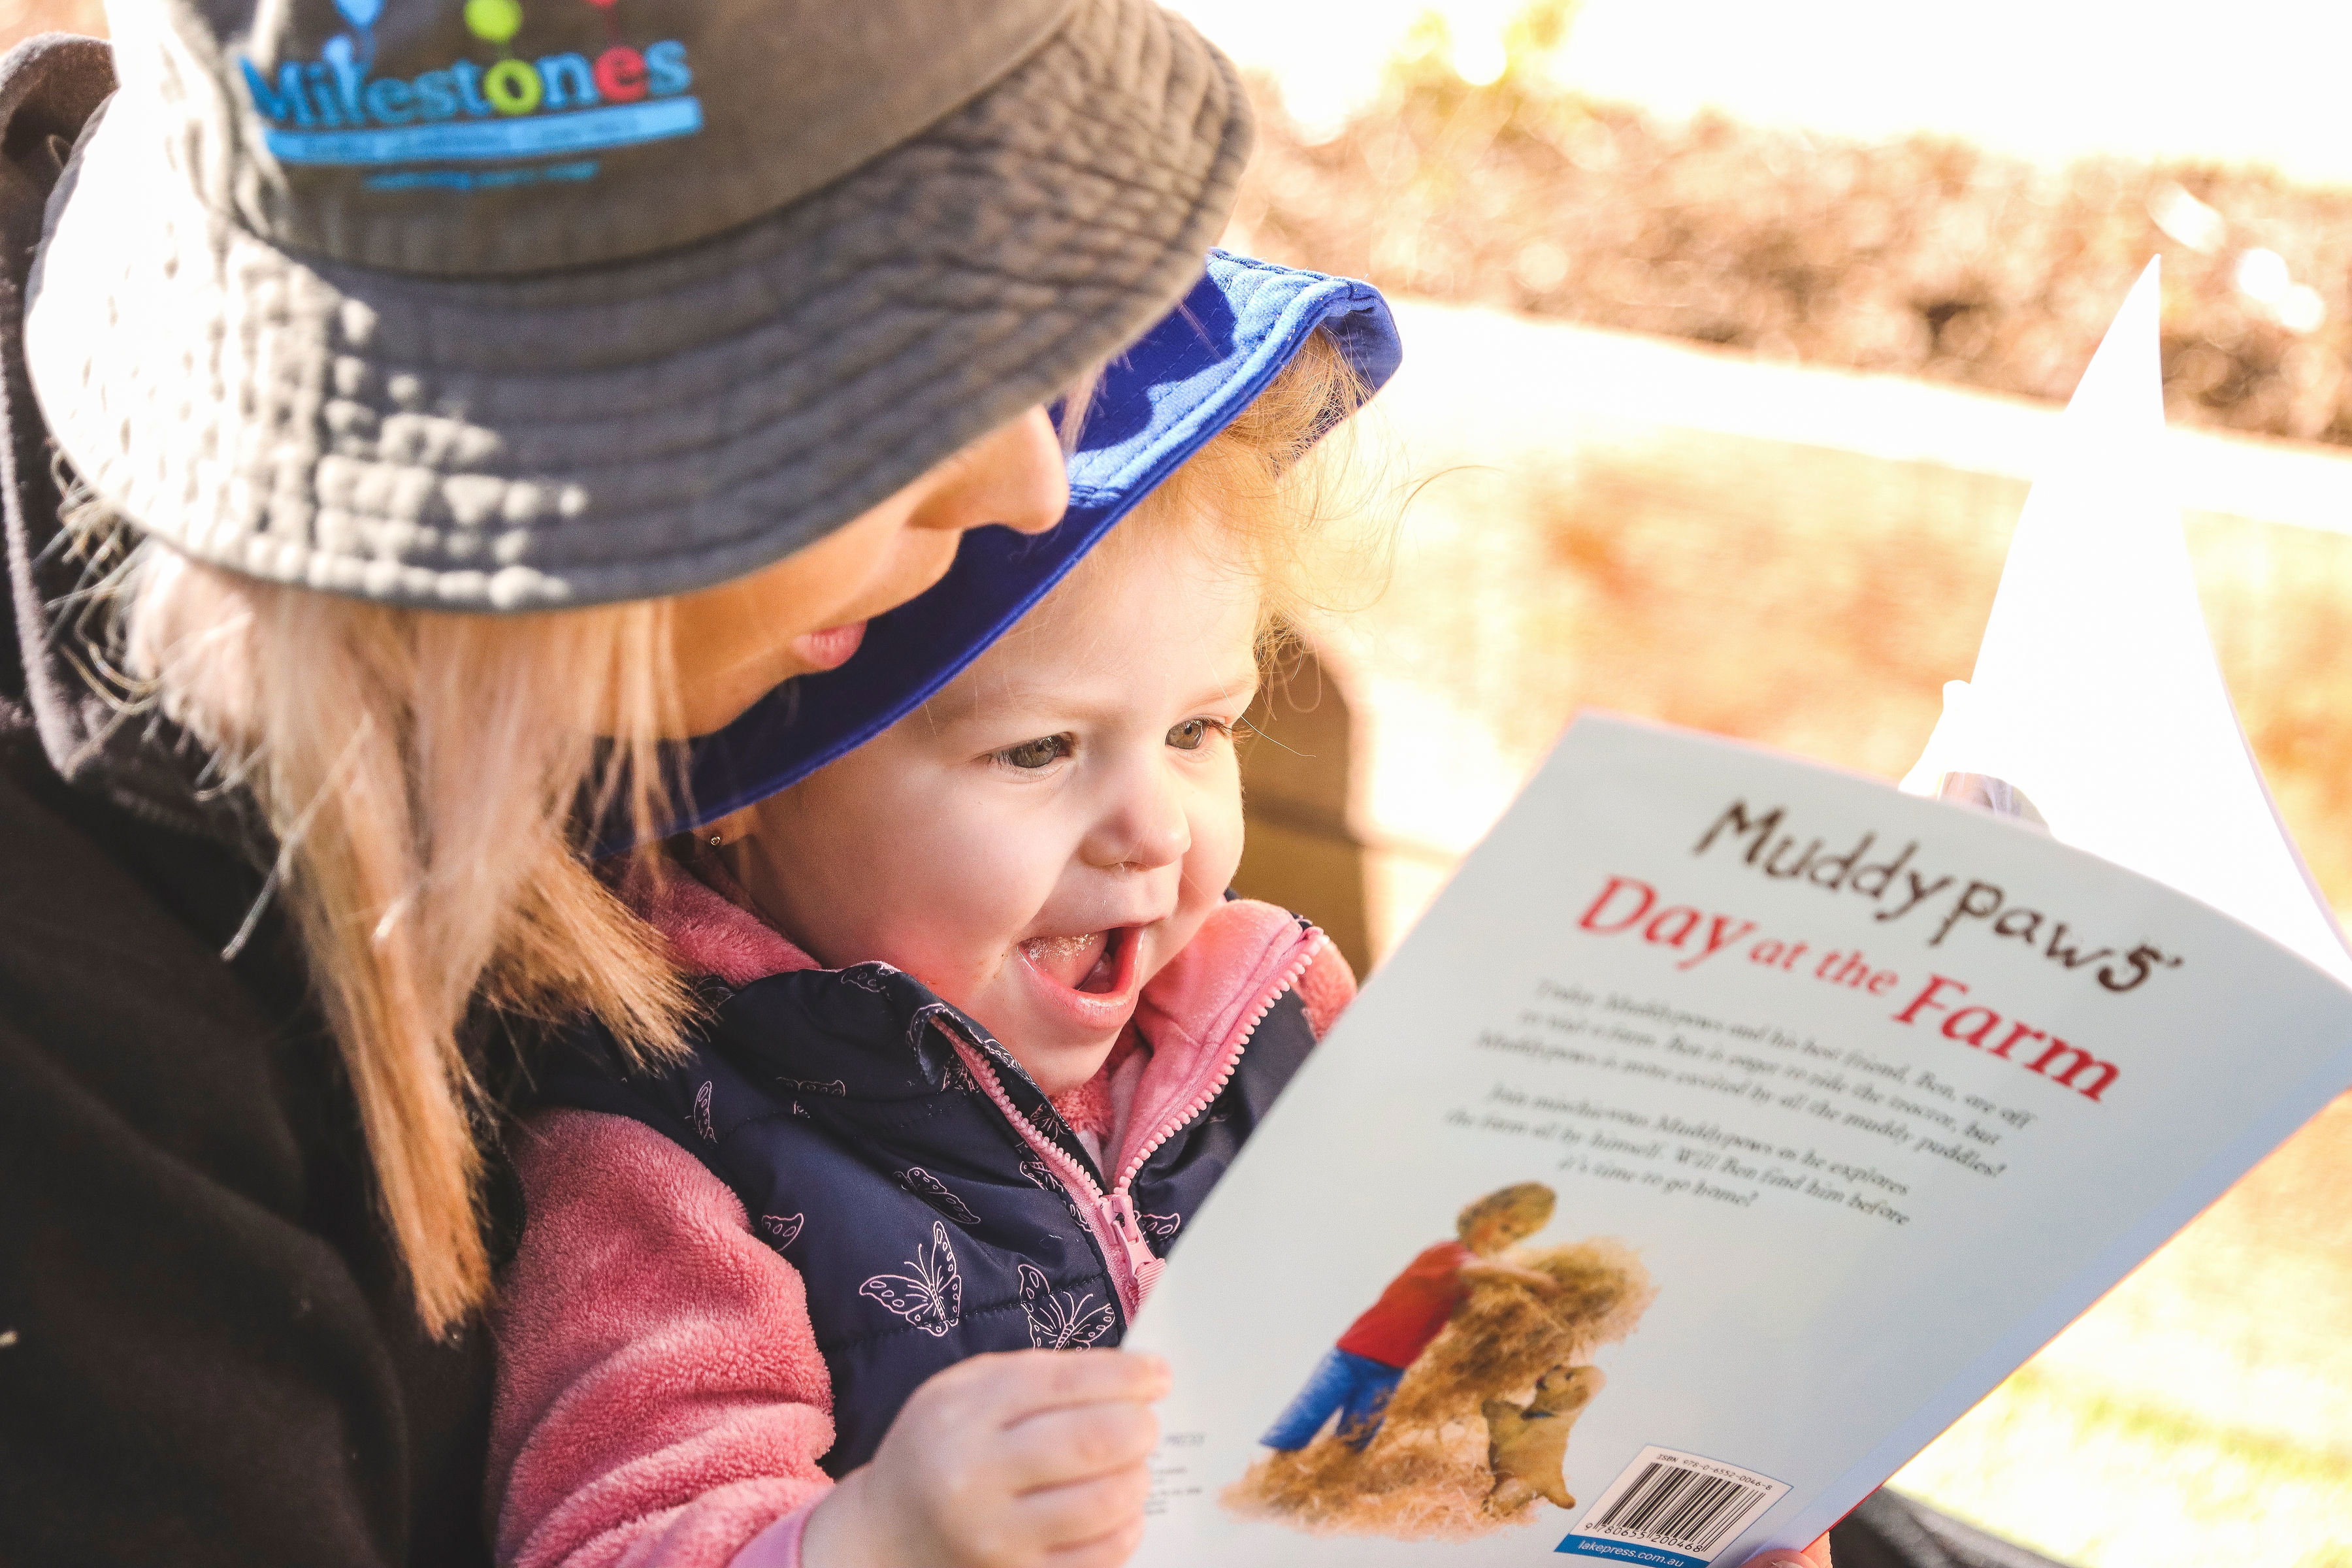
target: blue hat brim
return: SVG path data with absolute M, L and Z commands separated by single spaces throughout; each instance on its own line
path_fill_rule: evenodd
M 722 730 L 693 742 L 688 768 L 691 810 L 670 826 L 669 833 L 695 828 L 782 790 L 877 735 L 929 700 L 1028 612 L 1132 507 L 1232 421 L 1267 387 L 1318 328 L 1325 329 L 1369 393 L 1385 384 L 1401 362 L 1401 343 L 1387 303 L 1370 285 L 1213 251 L 1204 275 L 1178 307 L 1107 368 L 1069 462 L 1070 506 L 1055 528 L 1032 536 L 996 525 L 968 532 L 946 577 L 919 597 L 873 620 L 856 654 L 839 669 L 796 679 L 771 693 Z

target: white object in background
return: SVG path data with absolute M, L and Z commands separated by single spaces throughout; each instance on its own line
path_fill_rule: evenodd
M 2152 260 L 2123 305 L 2070 402 L 2050 468 L 2036 479 L 2012 542 L 1970 682 L 1948 685 L 1944 715 L 1904 789 L 1932 795 L 1944 774 L 1979 774 L 2007 783 L 2029 800 L 2057 839 L 2150 877 L 2236 918 L 2349 984 L 2352 952 L 2280 821 L 2227 693 L 2207 635 L 2169 478 L 2158 354 L 2159 273 Z

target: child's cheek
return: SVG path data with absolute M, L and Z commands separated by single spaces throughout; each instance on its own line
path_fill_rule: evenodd
M 1056 859 L 1036 824 L 1016 815 L 981 811 L 961 817 L 955 834 L 936 844 L 936 887 L 930 890 L 931 918 L 949 927 L 970 957 L 990 973 L 1045 904 L 1067 856 Z
M 1191 850 L 1186 857 L 1185 900 L 1213 908 L 1232 882 L 1241 862 L 1245 833 L 1237 766 L 1231 776 L 1207 791 L 1192 811 Z

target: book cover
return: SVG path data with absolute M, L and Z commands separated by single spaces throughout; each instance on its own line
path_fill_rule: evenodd
M 1912 787 L 1941 800 L 1743 744 L 1603 715 L 1584 715 L 1302 1071 L 1178 1248 L 1129 1341 L 1174 1365 L 1142 1563 L 1535 1562 L 1558 1555 L 1691 1568 L 1813 1540 L 2352 1080 L 2352 964 L 2272 811 L 2214 668 L 2163 483 L 2153 275 L 2133 295 L 2070 408 L 2063 452 L 2023 519 L 1973 682 L 1955 691 Z

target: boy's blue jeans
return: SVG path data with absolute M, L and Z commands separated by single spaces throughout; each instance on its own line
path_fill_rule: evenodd
M 1362 1450 L 1379 1431 L 1388 1404 L 1404 1371 L 1335 1348 L 1322 1359 L 1304 1387 L 1259 1440 L 1264 1446 L 1283 1452 L 1300 1450 L 1312 1441 L 1334 1412 L 1339 1413 L 1339 1435 L 1353 1447 Z

